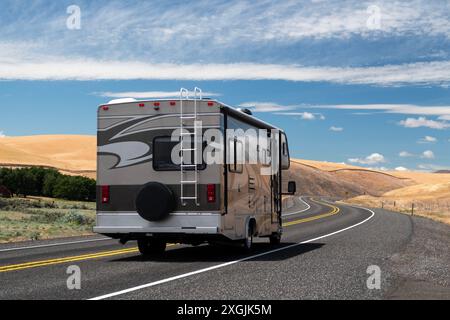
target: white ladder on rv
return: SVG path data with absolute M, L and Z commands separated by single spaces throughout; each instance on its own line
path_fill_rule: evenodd
M 180 192 L 181 190 L 180 198 L 183 206 L 187 205 L 187 200 L 193 200 L 197 206 L 199 206 L 198 173 L 198 138 L 198 116 L 197 109 L 198 100 L 202 101 L 202 89 L 195 87 L 194 90 L 194 108 L 193 112 L 185 112 L 183 106 L 184 101 L 189 101 L 189 90 L 182 88 L 180 91 L 180 156 L 181 160 L 180 165 Z M 185 187 L 189 185 L 194 185 L 194 194 L 186 195 Z M 190 163 L 185 164 L 185 152 L 190 153 Z M 191 121 L 193 121 L 193 132 L 188 130 L 189 125 L 185 123 Z M 194 158 L 192 160 L 192 152 Z

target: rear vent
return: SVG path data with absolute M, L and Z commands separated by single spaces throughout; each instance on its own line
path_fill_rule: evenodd
M 252 115 L 252 111 L 250 109 L 244 108 L 239 108 L 238 110 L 242 112 L 243 113 L 247 114 L 248 115 Z

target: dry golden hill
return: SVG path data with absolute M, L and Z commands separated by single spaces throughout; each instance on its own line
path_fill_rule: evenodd
M 306 187 L 300 186 L 300 191 L 307 194 L 311 191 L 316 194 L 328 195 L 343 198 L 345 202 L 370 207 L 380 207 L 390 210 L 424 216 L 435 220 L 450 224 L 450 173 L 400 172 L 380 172 L 343 164 L 305 160 L 293 160 L 293 165 L 290 175 L 300 183 L 306 183 Z
M 91 177 L 95 177 L 96 163 L 96 136 L 70 135 L 37 135 L 35 136 L 11 137 L 0 138 L 0 166 L 7 166 L 15 167 L 24 166 L 40 166 L 56 168 L 65 173 L 86 175 Z
M 361 195 L 368 195 L 379 196 L 386 192 L 414 184 L 412 180 L 377 171 L 369 170 L 359 167 L 333 163 L 304 160 L 292 159 L 291 166 L 289 172 L 289 178 L 297 181 L 298 188 L 300 194 L 309 195 L 319 195 L 340 198 L 349 198 Z M 284 181 L 288 181 L 288 177 L 285 177 Z
M 371 203 L 380 203 L 384 201 L 410 201 L 414 199 L 424 201 L 431 201 L 430 199 L 450 202 L 450 192 L 447 187 L 450 182 L 450 174 L 441 173 L 401 172 L 381 172 L 344 164 L 306 160 L 300 160 L 292 159 L 291 169 L 286 174 L 297 181 L 299 194 L 308 195 L 320 195 L 346 199 L 358 197 L 358 201 L 365 199 Z M 43 166 L 56 168 L 64 173 L 85 175 L 91 177 L 95 177 L 96 163 L 96 137 L 79 135 L 41 135 L 40 136 L 12 137 L 0 138 L 0 166 L 18 167 L 23 166 Z M 289 180 L 286 176 L 284 181 Z

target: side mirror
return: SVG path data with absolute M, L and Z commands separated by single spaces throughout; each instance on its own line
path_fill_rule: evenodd
M 293 195 L 295 195 L 296 191 L 296 182 L 294 181 L 289 181 L 288 184 L 288 194 Z

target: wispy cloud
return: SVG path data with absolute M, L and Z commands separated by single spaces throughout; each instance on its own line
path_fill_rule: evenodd
M 324 115 L 319 113 L 303 112 L 279 112 L 275 114 L 289 116 L 299 117 L 304 120 L 325 120 L 325 116 Z
M 374 165 L 382 163 L 385 163 L 386 161 L 385 157 L 381 154 L 377 153 L 374 153 L 364 158 L 351 158 L 347 160 L 351 163 L 355 163 L 367 165 Z
M 147 92 L 98 92 L 93 94 L 103 97 L 114 98 L 129 98 L 142 99 L 165 98 L 171 98 L 180 96 L 180 91 L 149 91 Z M 203 97 L 213 97 L 220 96 L 220 94 L 211 92 L 203 92 Z M 192 92 L 188 93 L 193 96 L 195 94 Z
M 334 105 L 312 106 L 310 107 L 317 108 L 328 109 L 351 110 L 357 110 L 374 111 L 395 114 L 415 115 L 432 116 L 439 116 L 439 120 L 450 120 L 450 106 L 419 105 L 405 104 L 350 104 L 346 105 Z
M 433 151 L 429 150 L 422 152 L 421 158 L 426 159 L 435 159 L 435 156 Z
M 415 128 L 426 127 L 432 129 L 442 130 L 445 129 L 450 128 L 450 123 L 447 122 L 431 120 L 424 117 L 420 117 L 418 118 L 408 118 L 399 122 L 398 124 L 406 128 Z
M 281 105 L 277 103 L 271 102 L 247 102 L 239 104 L 239 107 L 246 108 L 253 110 L 255 112 L 277 112 L 293 110 L 299 107 L 295 105 Z
M 0 55 L 0 79 L 5 80 L 131 80 L 135 79 L 156 80 L 279 80 L 313 82 L 330 82 L 348 84 L 394 85 L 411 84 L 439 84 L 450 83 L 450 61 L 394 65 L 375 67 L 345 68 L 333 67 L 305 67 L 294 65 L 260 64 L 252 63 L 212 64 L 156 64 L 132 61 L 109 61 L 89 59 L 48 57 L 39 61 L 33 61 L 21 60 L 4 62 Z M 436 112 L 448 112 L 448 108 Z
M 419 169 L 429 171 L 435 171 L 446 170 L 450 170 L 450 166 L 445 166 L 433 164 L 419 164 L 418 167 Z
M 57 80 L 154 79 L 207 80 L 260 79 L 296 81 L 321 81 L 349 84 L 393 85 L 418 84 L 448 85 L 450 80 L 450 57 L 445 39 L 450 39 L 450 22 L 447 4 L 440 1 L 415 0 L 410 2 L 380 0 L 375 3 L 380 9 L 380 25 L 376 30 L 369 28 L 367 22 L 372 14 L 366 10 L 374 1 L 278 1 L 222 0 L 177 2 L 145 1 L 96 1 L 78 0 L 82 19 L 81 30 L 73 31 L 66 28 L 67 13 L 61 4 L 48 0 L 30 1 L 20 0 L 3 0 L 0 16 L 0 80 Z M 424 49 L 419 55 L 413 52 L 419 41 Z M 389 54 L 382 54 L 373 48 L 387 49 Z M 397 40 L 402 36 L 407 45 Z M 431 50 L 427 40 L 434 43 Z M 436 43 L 444 43 L 436 49 Z M 365 58 L 372 54 L 371 61 Z M 331 46 L 335 50 L 325 50 Z
M 418 143 L 422 144 L 433 143 L 437 142 L 437 138 L 430 136 L 426 136 L 418 140 Z
M 328 129 L 331 131 L 336 132 L 340 132 L 344 131 L 344 128 L 340 127 L 332 126 Z
M 399 154 L 400 157 L 412 157 L 415 156 L 411 153 L 407 151 L 401 151 Z

